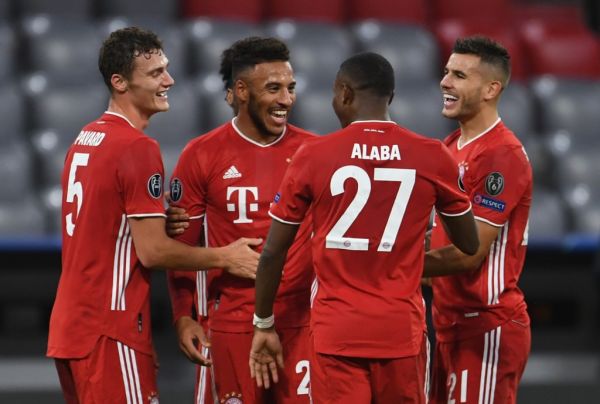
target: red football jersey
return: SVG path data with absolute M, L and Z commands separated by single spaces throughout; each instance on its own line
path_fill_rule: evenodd
M 517 284 L 522 270 L 526 252 L 528 219 L 532 193 L 532 170 L 523 146 L 513 133 L 499 119 L 488 130 L 459 147 L 460 129 L 448 136 L 444 141 L 454 156 L 461 174 L 461 183 L 472 202 L 475 218 L 500 228 L 499 235 L 492 245 L 489 254 L 478 271 L 453 276 L 433 278 L 434 299 L 433 304 L 433 317 L 438 339 L 442 341 L 466 338 L 492 330 L 522 311 L 527 310 L 523 295 Z M 438 248 L 450 243 L 437 217 L 436 224 L 432 234 L 431 249 Z
M 125 117 L 107 111 L 102 117 L 84 127 L 68 151 L 62 177 L 63 200 L 62 207 L 62 270 L 56 298 L 51 317 L 47 355 L 59 358 L 77 358 L 87 356 L 101 335 L 115 339 L 138 351 L 152 354 L 149 292 L 150 288 L 150 273 L 137 259 L 127 218 L 160 216 L 164 217 L 163 192 L 163 167 L 158 143 L 133 127 Z
M 424 310 L 420 286 L 424 262 L 424 237 L 432 207 L 448 215 L 464 215 L 470 208 L 468 198 L 457 188 L 458 171 L 452 157 L 440 141 L 419 136 L 389 121 L 361 121 L 333 134 L 306 142 L 293 158 L 271 211 L 273 218 L 281 222 L 295 224 L 302 222 L 311 205 L 314 234 L 312 241 L 313 265 L 319 282 L 311 314 L 311 322 L 316 352 L 354 357 L 385 358 L 412 356 L 418 353 L 422 343 L 424 320 Z
M 203 221 L 205 244 L 212 247 L 224 246 L 242 237 L 266 239 L 271 221 L 268 211 L 292 156 L 303 142 L 314 135 L 290 125 L 278 140 L 268 145 L 262 145 L 245 136 L 232 121 L 188 143 L 181 155 L 171 180 L 171 198 L 175 205 L 185 208 L 191 217 L 191 226 L 180 239 L 192 244 L 199 243 L 201 228 L 198 221 Z M 208 312 L 210 329 L 225 332 L 252 332 L 255 295 L 254 281 L 233 276 L 224 271 L 215 269 L 197 274 L 198 313 L 205 316 Z M 274 309 L 281 321 L 278 326 L 284 328 L 305 326 L 309 323 L 310 287 L 313 277 L 309 242 L 312 230 L 307 226 L 303 226 L 287 257 L 284 273 Z M 178 273 L 170 276 L 170 288 L 176 319 L 180 315 L 190 313 L 192 295 L 190 289 L 189 275 Z

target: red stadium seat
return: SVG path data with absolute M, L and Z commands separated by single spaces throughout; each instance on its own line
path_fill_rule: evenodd
M 528 57 L 528 66 L 531 75 L 551 74 L 564 77 L 595 78 L 600 78 L 600 40 L 580 22 L 574 21 L 568 23 L 558 20 L 531 19 L 522 23 L 520 31 L 525 53 Z
M 518 35 L 508 27 L 500 25 L 489 24 L 483 21 L 449 20 L 445 20 L 435 24 L 435 33 L 439 41 L 443 66 L 446 62 L 448 57 L 451 53 L 456 38 L 480 34 L 488 36 L 500 43 L 507 49 L 511 56 L 512 76 L 512 80 L 523 80 L 527 78 L 527 70 L 524 61 L 523 49 Z
M 388 22 L 406 22 L 421 25 L 426 25 L 429 17 L 427 0 L 405 0 L 401 1 L 393 0 L 350 0 L 348 6 L 348 19 L 352 21 L 371 19 L 375 19 Z
M 226 1 L 218 0 L 183 0 L 182 5 L 182 14 L 184 18 L 193 18 L 203 16 L 224 19 L 238 19 L 253 22 L 259 22 L 263 16 L 263 6 L 264 0 L 230 0 Z
M 481 21 L 502 23 L 509 20 L 512 12 L 513 0 L 487 0 L 484 2 L 480 0 L 455 0 L 451 1 L 445 0 L 430 0 L 433 13 L 433 18 L 436 20 L 457 19 L 475 21 Z
M 270 20 L 285 19 L 291 19 L 307 21 L 312 21 L 327 22 L 339 24 L 345 21 L 345 8 L 343 0 L 306 0 L 302 1 L 294 0 L 265 0 L 265 18 Z

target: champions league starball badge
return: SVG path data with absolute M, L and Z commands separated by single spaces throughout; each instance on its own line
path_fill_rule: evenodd
M 486 193 L 491 196 L 496 196 L 503 192 L 504 184 L 504 179 L 501 173 L 497 172 L 493 172 L 486 177 L 485 185 Z
M 162 188 L 163 184 L 162 181 L 162 177 L 158 172 L 150 177 L 147 184 L 147 188 L 149 193 L 153 198 L 157 199 L 161 197 L 162 195 Z
M 176 202 L 180 200 L 182 198 L 183 192 L 183 186 L 181 182 L 178 178 L 175 178 L 171 181 L 170 186 L 170 198 L 172 202 Z

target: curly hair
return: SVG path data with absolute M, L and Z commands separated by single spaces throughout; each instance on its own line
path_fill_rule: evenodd
M 129 79 L 133 71 L 135 58 L 141 55 L 148 58 L 152 54 L 162 52 L 162 42 L 155 33 L 138 27 L 129 27 L 113 31 L 103 43 L 100 49 L 98 63 L 99 69 L 108 88 L 112 91 L 111 78 L 113 74 L 120 74 Z
M 232 80 L 237 77 L 242 71 L 257 64 L 268 62 L 283 61 L 289 61 L 289 51 L 286 44 L 278 39 L 270 37 L 249 37 L 237 41 L 230 47 L 232 55 L 231 56 L 231 74 Z
M 232 69 L 234 51 L 233 46 L 224 50 L 221 55 L 221 61 L 219 71 L 224 86 L 224 90 L 231 89 L 233 86 Z
M 377 53 L 369 52 L 363 52 L 355 55 L 345 60 L 341 65 L 338 74 L 343 75 L 350 79 L 355 86 L 355 90 L 364 90 L 379 97 L 389 97 L 393 95 L 395 84 L 394 72 L 393 68 L 387 59 Z

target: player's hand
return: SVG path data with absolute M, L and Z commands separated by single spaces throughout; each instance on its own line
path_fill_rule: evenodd
M 425 234 L 425 240 L 424 244 L 425 252 L 429 251 L 431 249 L 430 244 L 431 246 L 431 240 L 432 230 L 428 230 Z
M 244 278 L 255 279 L 260 254 L 251 248 L 258 246 L 262 243 L 262 239 L 241 238 L 223 248 L 225 256 L 225 263 L 223 267 L 226 271 L 233 275 Z
M 189 226 L 189 222 L 190 218 L 185 209 L 169 205 L 168 209 L 166 211 L 167 216 L 166 223 L 166 231 L 169 236 L 172 237 L 182 234 Z
M 210 348 L 210 343 L 204 332 L 202 326 L 195 320 L 188 316 L 183 316 L 177 320 L 175 326 L 178 337 L 179 347 L 186 357 L 191 361 L 202 366 L 212 366 L 212 360 L 202 354 L 198 348 L 199 346 Z
M 276 384 L 278 381 L 278 373 L 277 368 L 284 368 L 282 348 L 278 335 L 273 328 L 264 330 L 255 328 L 255 330 L 250 353 L 249 362 L 251 377 L 256 379 L 257 386 L 269 389 L 271 385 L 271 380 Z

